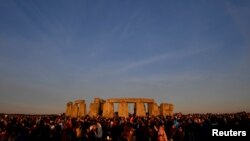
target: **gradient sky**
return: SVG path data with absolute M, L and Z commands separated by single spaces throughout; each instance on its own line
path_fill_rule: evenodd
M 60 113 L 65 112 L 67 102 L 77 99 L 85 99 L 88 105 L 96 97 L 106 98 L 119 97 L 138 97 L 153 98 L 157 103 L 166 102 L 175 104 L 175 112 L 191 113 L 222 112 L 234 112 L 245 111 L 250 112 L 250 7 L 250 1 L 244 0 L 219 0 L 174 1 L 162 0 L 156 1 L 136 0 L 64 0 L 60 1 L 52 0 L 0 0 L 0 112 L 11 113 Z

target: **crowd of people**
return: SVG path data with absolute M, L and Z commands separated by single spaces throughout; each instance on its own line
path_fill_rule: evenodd
M 114 118 L 94 117 L 87 116 L 79 118 L 71 118 L 64 115 L 12 115 L 0 114 L 0 141 L 205 141 L 210 139 L 211 135 L 211 129 L 231 130 L 229 129 L 238 130 L 242 130 L 249 131 L 250 123 L 250 113 L 240 112 L 242 113 L 224 114 L 191 114 L 185 115 L 178 113 L 172 116 L 152 116 L 138 117 L 131 115 L 127 118 L 123 118 L 116 116 Z

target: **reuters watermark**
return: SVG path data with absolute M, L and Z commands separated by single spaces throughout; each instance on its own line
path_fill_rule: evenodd
M 231 129 L 228 131 L 220 131 L 217 129 L 212 129 L 212 136 L 236 136 L 240 137 L 238 136 L 244 137 L 242 136 L 247 136 L 246 131 L 234 131 Z

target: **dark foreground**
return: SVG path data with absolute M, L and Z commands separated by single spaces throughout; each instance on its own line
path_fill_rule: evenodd
M 248 137 L 249 136 L 250 120 L 250 113 L 240 112 L 242 113 L 224 114 L 190 114 L 188 115 L 176 114 L 172 117 L 165 117 L 161 116 L 157 117 L 138 117 L 130 116 L 128 119 L 116 117 L 111 119 L 107 119 L 100 117 L 93 118 L 86 116 L 82 118 L 74 119 L 68 118 L 63 115 L 3 115 L 5 114 L 0 115 L 0 141 L 105 141 L 109 140 L 116 141 L 190 141 L 201 141 L 214 140 L 219 137 L 212 137 L 212 129 L 217 129 L 221 131 L 246 131 Z M 235 140 L 238 140 L 236 136 Z M 223 140 L 225 139 L 221 138 L 219 139 Z

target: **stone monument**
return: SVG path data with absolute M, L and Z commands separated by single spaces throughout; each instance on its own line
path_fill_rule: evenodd
M 104 100 L 100 98 L 95 98 L 93 102 L 91 103 L 90 104 L 88 115 L 92 117 L 95 117 L 101 115 L 104 117 L 109 118 L 113 118 L 114 116 L 114 103 L 118 103 L 118 116 L 121 117 L 125 117 L 125 118 L 129 116 L 129 112 L 128 105 L 130 103 L 134 103 L 134 114 L 137 116 L 142 117 L 146 116 L 147 112 L 145 111 L 148 111 L 148 115 L 151 116 L 157 116 L 161 115 L 166 116 L 172 116 L 174 108 L 173 104 L 165 103 L 161 103 L 159 107 L 156 102 L 155 104 L 154 99 L 142 98 L 113 98 L 105 100 Z M 74 118 L 81 117 L 86 115 L 86 105 L 84 100 L 76 100 L 74 104 L 72 103 L 74 102 L 69 102 L 67 103 L 66 112 L 66 116 L 69 116 Z M 147 104 L 147 110 L 146 108 L 145 104 L 146 106 Z

